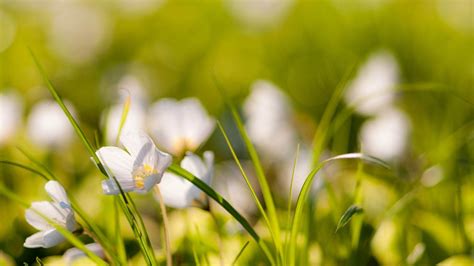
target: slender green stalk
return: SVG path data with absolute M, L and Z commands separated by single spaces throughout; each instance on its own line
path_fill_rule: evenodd
M 291 177 L 289 195 L 288 202 L 287 215 L 288 213 L 287 220 L 287 225 L 290 225 L 291 221 L 291 217 L 292 211 L 291 212 L 293 193 L 293 188 L 295 172 L 298 160 L 300 150 L 300 146 L 298 143 L 296 153 L 292 169 Z M 289 234 L 287 234 L 285 240 L 286 247 L 285 250 L 285 258 L 287 257 L 288 249 L 289 246 L 288 243 Z
M 119 183 L 114 176 L 109 174 L 101 163 L 95 152 L 93 147 L 86 137 L 79 125 L 66 106 L 58 93 L 47 76 L 41 65 L 35 56 L 32 50 L 30 48 L 30 53 L 38 69 L 46 84 L 48 89 L 69 120 L 83 144 L 85 146 L 96 165 L 105 177 L 109 177 L 114 179 L 120 191 L 120 205 L 139 243 L 141 250 L 144 255 L 146 260 L 149 265 L 156 265 L 156 261 L 153 254 L 153 250 L 151 246 L 151 242 L 147 234 L 140 215 L 137 210 L 132 199 L 128 195 L 124 193 Z M 136 224 L 138 220 L 139 224 Z M 137 221 L 137 217 L 139 217 Z
M 231 111 L 235 122 L 242 138 L 243 139 L 248 151 L 255 168 L 257 179 L 261 188 L 262 193 L 266 207 L 267 207 L 271 228 L 270 232 L 271 232 L 275 241 L 275 246 L 280 259 L 282 262 L 282 246 L 280 232 L 280 228 L 277 215 L 275 206 L 269 185 L 268 184 L 263 168 L 256 150 L 251 141 L 235 108 L 233 105 L 230 105 Z
M 166 262 L 167 266 L 171 266 L 172 264 L 171 246 L 170 242 L 169 227 L 169 221 L 167 215 L 166 207 L 164 203 L 164 200 L 159 187 L 157 184 L 154 188 L 155 193 L 158 197 L 160 207 L 163 220 L 163 227 L 165 239 L 165 243 L 166 257 L 167 258 Z
M 227 134 L 222 126 L 220 122 L 217 122 L 218 126 L 220 130 L 223 135 L 226 142 L 230 150 L 234 160 L 236 163 L 245 181 L 258 208 L 267 225 L 272 237 L 272 239 L 274 235 L 273 231 L 272 233 L 273 228 L 265 211 L 253 187 L 250 182 L 249 178 L 244 170 L 242 165 L 234 149 L 232 144 L 229 139 Z M 275 239 L 273 239 L 274 242 L 275 244 Z
M 241 256 L 246 248 L 250 242 L 248 241 L 247 241 L 240 250 L 239 252 L 234 259 L 232 263 L 232 265 L 236 265 L 236 264 L 238 260 Z

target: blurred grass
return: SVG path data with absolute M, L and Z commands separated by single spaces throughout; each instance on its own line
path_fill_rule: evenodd
M 11 88 L 19 91 L 24 99 L 27 114 L 34 102 L 49 96 L 28 52 L 28 45 L 36 52 L 54 85 L 66 99 L 74 104 L 89 139 L 93 139 L 94 131 L 100 128 L 101 111 L 116 101 L 115 87 L 121 77 L 127 74 L 135 75 L 147 90 L 149 101 L 164 97 L 197 96 L 207 109 L 223 123 L 226 129 L 230 119 L 214 82 L 214 76 L 235 102 L 240 103 L 248 93 L 249 85 L 256 79 L 268 79 L 282 88 L 289 96 L 298 115 L 306 117 L 299 127 L 314 133 L 337 85 L 350 67 L 364 61 L 371 52 L 386 48 L 395 55 L 400 66 L 402 78 L 397 103 L 409 116 L 412 126 L 409 152 L 391 174 L 365 166 L 360 191 L 363 196 L 364 220 L 361 230 L 359 248 L 370 248 L 369 240 L 374 236 L 368 262 L 401 263 L 419 242 L 425 243 L 425 251 L 415 265 L 432 265 L 457 254 L 472 255 L 474 228 L 474 135 L 474 63 L 473 5 L 471 1 L 382 1 L 374 6 L 358 1 L 295 1 L 285 17 L 269 26 L 251 28 L 234 17 L 228 3 L 219 1 L 166 1 L 156 8 L 148 8 L 141 13 L 132 13 L 109 1 L 64 3 L 57 1 L 18 1 L 2 0 L 0 7 L 0 45 L 13 20 L 15 36 L 10 46 L 0 51 L 0 90 Z M 78 139 L 65 150 L 45 151 L 32 146 L 22 130 L 14 139 L 0 148 L 0 159 L 28 162 L 14 146 L 27 149 L 48 166 L 84 204 L 84 209 L 97 220 L 103 221 L 104 196 L 91 199 L 89 192 L 101 183 Z M 51 25 L 57 15 L 76 8 L 85 8 L 100 15 L 106 26 L 103 44 L 91 58 L 79 63 L 72 61 L 60 53 L 54 40 Z M 318 227 L 310 230 L 310 250 L 318 250 L 319 258 L 300 258 L 310 261 L 324 261 L 325 265 L 336 265 L 346 262 L 351 246 L 349 225 L 334 236 L 333 210 L 329 209 L 327 192 L 321 190 L 308 222 L 317 222 Z M 0 197 L 0 250 L 14 258 L 17 263 L 34 261 L 36 257 L 61 254 L 68 244 L 56 248 L 28 250 L 22 248 L 23 239 L 33 231 L 25 222 L 22 209 Z M 28 201 L 44 198 L 43 181 L 33 175 L 1 164 L 0 180 Z M 341 211 L 351 205 L 357 167 L 352 164 L 343 164 L 337 173 L 327 178 L 335 192 Z M 364 118 L 353 114 L 343 130 L 328 138 L 328 145 L 336 153 L 358 151 L 357 132 Z M 425 187 L 418 181 L 425 170 L 434 165 L 442 166 L 444 178 L 435 187 Z M 214 134 L 204 148 L 216 151 L 218 163 L 232 158 L 219 134 Z M 247 241 L 238 234 L 223 236 L 224 247 L 232 261 Z M 197 244 L 184 235 L 183 240 L 177 251 L 177 263 L 195 262 L 190 247 Z M 257 247 L 251 242 L 239 258 L 238 263 L 246 264 L 262 260 Z M 228 132 L 239 158 L 248 157 L 234 130 Z M 197 257 L 213 254 L 220 248 L 208 243 L 196 250 Z M 276 193 L 277 215 L 285 217 L 286 204 L 280 204 L 288 193 Z M 142 204 L 140 208 L 146 219 L 156 223 L 159 219 Z M 138 247 L 127 240 L 125 246 L 132 256 L 139 252 Z M 401 198 L 408 199 L 398 210 L 391 209 Z M 253 216 L 259 235 L 262 221 Z M 455 19 L 468 21 L 462 26 L 452 23 Z M 127 227 L 121 226 L 126 236 L 131 237 Z M 267 175 L 272 180 L 275 174 L 270 171 Z M 137 202 L 146 200 L 138 195 Z

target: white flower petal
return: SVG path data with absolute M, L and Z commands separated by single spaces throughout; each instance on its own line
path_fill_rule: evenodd
M 50 229 L 52 230 L 45 231 L 44 234 L 43 238 L 44 244 L 43 248 L 49 248 L 57 245 L 65 241 L 65 240 L 64 236 L 55 229 Z
M 39 202 L 34 202 L 31 204 L 31 208 L 27 209 L 25 213 L 26 218 L 28 223 L 29 223 L 34 227 L 40 230 L 48 229 L 53 226 L 48 227 L 44 225 L 49 223 L 41 216 L 49 217 L 48 218 L 57 223 L 65 226 L 69 215 L 72 211 L 69 209 L 63 209 L 58 203 L 43 201 Z
M 155 146 L 151 138 L 144 133 L 140 131 L 137 131 L 133 130 L 128 132 L 123 133 L 120 139 L 120 141 L 125 147 L 130 154 L 132 158 L 139 156 L 140 152 L 142 152 L 144 146 L 148 146 L 151 147 Z
M 96 154 L 103 165 L 108 172 L 117 178 L 120 182 L 128 180 L 132 180 L 132 173 L 133 169 L 132 167 L 133 163 L 133 159 L 128 153 L 121 149 L 116 147 L 109 146 L 103 147 L 98 150 Z
M 25 212 L 25 216 L 26 220 L 30 225 L 39 230 L 48 230 L 54 227 L 48 224 L 46 220 L 45 220 L 38 214 L 32 209 L 27 209 Z M 49 202 L 45 202 L 45 204 L 50 204 Z
M 45 189 L 48 194 L 55 202 L 60 203 L 62 202 L 68 205 L 69 205 L 69 200 L 65 191 L 63 187 L 59 182 L 53 180 L 46 182 Z
M 158 185 L 164 201 L 165 205 L 175 208 L 185 208 L 190 206 L 193 200 L 193 198 L 190 192 L 193 185 L 188 181 L 183 178 L 170 173 L 164 173 L 162 180 Z
M 37 248 L 44 247 L 44 235 L 45 231 L 40 231 L 42 232 L 38 232 L 32 235 L 27 238 L 26 239 L 24 243 L 24 247 L 31 248 Z
M 207 140 L 214 129 L 215 125 L 215 120 L 209 117 L 206 111 L 198 99 L 194 98 L 188 98 L 181 101 L 181 115 L 182 123 L 181 127 L 183 136 L 186 141 L 187 146 L 190 150 L 194 150 L 198 148 L 205 140 Z
M 6 143 L 12 137 L 14 137 L 19 127 L 22 120 L 22 114 L 23 108 L 20 97 L 13 93 L 0 93 L 0 145 Z
M 165 98 L 158 101 L 151 106 L 149 115 L 150 119 L 150 130 L 154 135 L 156 141 L 159 146 L 169 152 L 175 153 L 177 149 L 176 146 L 178 143 L 182 133 L 180 117 L 179 104 L 177 100 Z
M 65 261 L 66 265 L 73 265 L 74 262 L 79 259 L 87 256 L 84 252 L 77 248 L 70 248 L 64 253 L 63 258 Z M 105 256 L 103 249 L 99 244 L 95 243 L 84 245 L 86 246 L 86 248 L 98 256 L 102 258 L 106 257 Z
M 104 194 L 111 195 L 115 195 L 120 194 L 120 190 L 118 186 L 117 185 L 115 180 L 111 178 L 102 181 L 102 187 Z M 132 179 L 129 179 L 125 180 L 116 180 L 118 181 L 123 192 L 130 192 L 135 190 L 135 181 Z

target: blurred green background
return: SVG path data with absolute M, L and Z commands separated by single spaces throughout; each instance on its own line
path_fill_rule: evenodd
M 337 85 L 357 73 L 356 69 L 374 52 L 382 50 L 391 52 L 401 69 L 396 105 L 408 116 L 412 129 L 407 151 L 390 172 L 368 168 L 363 175 L 367 177 L 363 192 L 368 203 L 381 202 L 364 216 L 363 237 L 367 250 L 359 253 L 360 264 L 402 265 L 414 251 L 417 244 L 422 243 L 423 251 L 413 264 L 432 265 L 456 255 L 468 257 L 473 254 L 474 230 L 474 45 L 473 2 L 468 0 L 409 1 L 383 0 L 246 1 L 242 0 L 210 1 L 123 0 L 117 1 L 28 1 L 0 0 L 0 93 L 17 93 L 23 104 L 19 131 L 0 146 L 0 159 L 28 162 L 16 147 L 28 150 L 50 167 L 102 225 L 106 226 L 107 209 L 97 202 L 107 203 L 108 198 L 100 195 L 98 174 L 77 138 L 67 148 L 45 149 L 31 143 L 23 126 L 34 103 L 50 97 L 28 51 L 28 46 L 34 51 L 56 88 L 73 106 L 90 139 L 101 130 L 101 111 L 118 102 L 117 85 L 124 76 L 133 75 L 146 91 L 146 100 L 151 102 L 163 97 L 198 97 L 209 112 L 228 128 L 241 158 L 247 158 L 216 86 L 216 80 L 239 106 L 255 80 L 266 79 L 280 87 L 288 96 L 295 111 L 295 121 L 304 138 L 310 140 Z M 348 250 L 349 230 L 335 236 L 333 214 L 340 215 L 350 204 L 354 184 L 347 180 L 357 171 L 357 164 L 347 163 L 335 172 L 331 181 L 340 205 L 340 210 L 330 210 L 324 189 L 319 197 L 310 223 L 316 224 L 309 233 L 311 256 L 307 259 L 311 264 L 340 265 L 352 262 Z M 23 240 L 34 231 L 24 220 L 24 209 L 0 197 L 0 254 L 13 258 L 17 264 L 33 262 L 36 256 L 60 255 L 67 245 L 52 249 L 27 250 L 22 247 Z M 1 164 L 0 180 L 29 201 L 44 199 L 43 180 L 29 173 Z M 346 127 L 332 136 L 326 148 L 332 154 L 359 151 L 358 131 L 367 117 L 352 114 Z M 218 163 L 232 159 L 221 136 L 217 130 L 204 147 L 216 153 Z M 442 180 L 434 186 L 424 186 L 416 181 L 434 165 L 442 169 Z M 192 263 L 192 252 L 186 249 L 189 242 L 184 240 L 176 244 L 178 262 Z M 155 210 L 143 208 L 147 222 L 156 232 L 158 218 Z M 241 262 L 250 262 L 258 257 L 258 249 L 254 247 Z M 183 215 L 205 215 L 196 210 L 174 212 L 177 220 Z M 201 251 L 216 254 L 219 247 L 211 241 Z M 286 207 L 285 195 L 276 194 L 282 213 Z M 130 253 L 138 252 L 137 246 L 129 240 Z M 243 241 L 243 236 L 235 235 L 227 241 Z

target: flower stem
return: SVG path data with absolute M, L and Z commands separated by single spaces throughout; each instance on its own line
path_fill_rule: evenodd
M 155 192 L 158 197 L 163 220 L 163 225 L 165 240 L 165 245 L 167 262 L 167 266 L 172 266 L 171 245 L 170 247 L 169 227 L 167 213 L 163 198 L 160 189 L 158 185 L 157 184 L 154 188 Z

